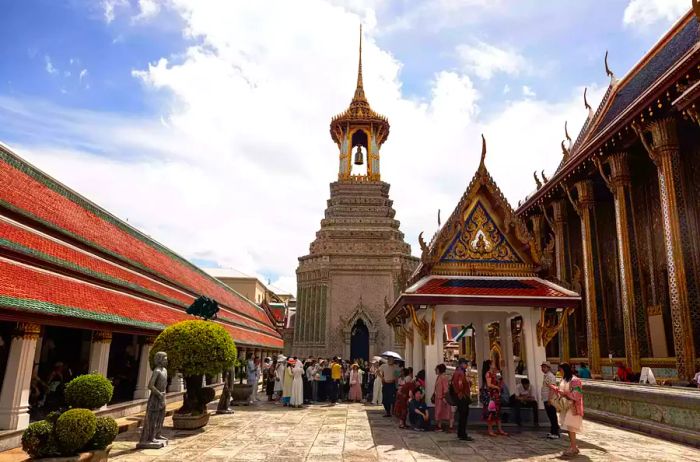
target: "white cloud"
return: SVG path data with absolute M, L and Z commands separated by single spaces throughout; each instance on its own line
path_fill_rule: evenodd
M 505 84 L 502 93 L 505 95 L 509 94 L 511 90 L 510 86 L 507 84 Z
M 8 120 L 10 131 L 29 139 L 42 126 L 41 143 L 25 142 L 17 151 L 36 165 L 187 258 L 207 259 L 251 274 L 278 274 L 273 284 L 295 292 L 295 272 L 298 256 L 306 254 L 322 219 L 330 183 L 337 177 L 338 151 L 327 132 L 331 117 L 346 108 L 353 94 L 356 73 L 357 25 L 368 17 L 317 0 L 301 3 L 284 1 L 211 3 L 198 0 L 174 0 L 174 7 L 186 23 L 186 33 L 202 44 L 191 46 L 176 64 L 165 57 L 133 73 L 148 89 L 172 93 L 171 103 L 150 119 L 80 110 L 67 110 L 35 101 L 0 97 L 0 120 Z M 432 79 L 430 96 L 426 101 L 407 98 L 401 94 L 400 63 L 373 40 L 381 25 L 366 32 L 363 57 L 365 91 L 374 109 L 388 116 L 392 132 L 382 150 L 382 179 L 392 184 L 391 195 L 403 230 L 415 253 L 419 252 L 416 240 L 419 231 L 434 232 L 438 207 L 444 219 L 453 209 L 479 163 L 480 134 L 485 133 L 489 148 L 486 164 L 512 204 L 532 190 L 531 169 L 551 169 L 558 165 L 564 120 L 569 120 L 569 127 L 579 126 L 586 114 L 577 88 L 563 102 L 547 103 L 532 97 L 510 101 L 502 113 L 485 120 L 479 111 L 479 90 L 468 75 L 452 71 L 437 72 Z M 589 91 L 592 102 L 598 93 Z
M 60 71 L 53 66 L 51 59 L 48 55 L 44 56 L 45 65 L 45 69 L 47 73 L 52 74 L 56 74 Z
M 115 9 L 118 7 L 128 6 L 128 0 L 103 0 L 101 5 L 102 5 L 103 12 L 106 23 L 111 23 L 115 19 L 116 15 Z
M 480 78 L 487 80 L 497 73 L 504 73 L 510 75 L 516 75 L 528 69 L 528 64 L 526 60 L 523 56 L 513 49 L 499 48 L 493 45 L 481 41 L 477 41 L 472 44 L 461 44 L 456 47 L 456 53 L 465 71 L 476 74 Z
M 537 95 L 536 94 L 529 86 L 525 85 L 523 85 L 522 88 L 522 93 L 524 97 L 529 98 L 533 98 Z
M 81 83 L 86 76 L 87 76 L 88 72 L 88 70 L 86 69 L 82 69 L 79 74 L 79 80 Z
M 139 12 L 133 19 L 133 21 L 140 21 L 149 19 L 159 14 L 161 8 L 157 0 L 138 0 L 138 6 Z
M 647 26 L 660 21 L 672 22 L 676 20 L 690 8 L 690 2 L 687 0 L 630 0 L 624 11 L 623 22 L 626 26 L 640 27 Z

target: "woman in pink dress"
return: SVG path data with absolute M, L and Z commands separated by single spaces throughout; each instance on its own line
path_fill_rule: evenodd
M 354 363 L 350 371 L 349 376 L 349 382 L 350 386 L 349 393 L 349 401 L 359 402 L 362 400 L 361 377 L 359 370 L 358 364 Z
M 443 421 L 447 421 L 449 426 L 448 432 L 453 433 L 453 422 L 452 407 L 447 401 L 447 395 L 449 391 L 449 377 L 445 374 L 446 370 L 446 366 L 443 364 L 439 364 L 436 369 L 437 378 L 435 384 L 435 403 L 435 409 L 436 431 L 443 431 Z

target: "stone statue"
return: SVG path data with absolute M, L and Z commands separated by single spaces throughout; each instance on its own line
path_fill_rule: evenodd
M 167 443 L 167 439 L 162 436 L 162 430 L 166 406 L 165 400 L 167 383 L 167 354 L 161 351 L 156 353 L 154 357 L 155 366 L 150 380 L 148 386 L 150 393 L 147 405 L 146 414 L 139 443 L 136 448 L 157 449 L 164 447 Z

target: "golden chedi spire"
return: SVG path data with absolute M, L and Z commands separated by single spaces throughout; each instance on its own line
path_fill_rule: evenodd
M 350 125 L 369 124 L 375 128 L 378 135 L 376 140 L 378 147 L 388 138 L 389 128 L 389 123 L 387 118 L 375 112 L 371 107 L 367 99 L 364 91 L 362 59 L 362 27 L 360 24 L 359 55 L 357 77 L 357 83 L 353 98 L 348 108 L 343 112 L 333 117 L 330 126 L 331 137 L 339 146 L 342 142 L 343 134 L 347 134 L 351 128 Z

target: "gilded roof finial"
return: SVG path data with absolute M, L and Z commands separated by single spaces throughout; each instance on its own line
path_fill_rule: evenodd
M 692 0 L 692 7 L 698 21 L 699 23 L 700 21 L 700 2 L 697 0 Z
M 606 74 L 610 77 L 611 81 L 611 85 L 617 82 L 617 80 L 614 74 L 609 67 L 608 62 L 608 50 L 606 50 L 604 61 L 605 65 Z
M 353 100 L 356 101 L 366 101 L 363 86 L 362 63 L 362 24 L 360 24 L 359 50 L 358 74 L 357 75 L 357 84 L 355 94 Z
M 584 104 L 585 108 L 589 111 L 589 118 L 593 115 L 592 112 L 592 108 L 588 102 L 587 99 L 587 87 L 585 87 L 584 90 L 584 96 L 583 94 L 584 100 Z
M 537 186 L 537 190 L 538 190 L 542 187 L 542 183 L 538 177 L 537 178 L 537 173 L 535 170 L 533 173 L 533 176 L 535 180 Z
M 572 144 L 572 140 L 568 132 L 568 121 L 565 121 L 565 136 L 568 141 L 569 145 L 569 149 L 571 148 Z
M 479 168 L 485 168 L 485 161 L 486 151 L 487 151 L 485 138 L 483 134 L 481 134 L 482 140 L 482 149 L 480 163 Z

